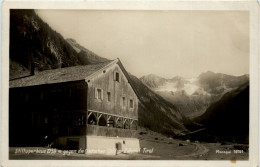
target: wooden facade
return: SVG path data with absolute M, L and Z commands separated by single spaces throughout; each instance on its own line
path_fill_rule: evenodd
M 118 64 L 114 64 L 114 65 L 102 71 L 90 78 L 86 78 L 88 85 L 88 113 L 89 124 L 99 124 L 104 126 L 104 123 L 101 121 L 109 123 L 106 126 L 118 127 L 131 129 L 131 125 L 136 127 L 136 122 L 138 118 L 138 99 L 130 84 L 124 74 L 120 68 Z
M 9 91 L 9 123 L 10 145 L 18 146 L 35 145 L 42 145 L 51 140 L 55 137 L 61 135 L 69 135 L 69 130 L 75 123 L 73 118 L 85 112 L 86 114 L 87 104 L 87 85 L 83 80 L 78 82 L 72 82 L 42 85 L 19 88 L 11 88 Z M 45 139 L 47 135 L 47 139 Z
M 80 67 L 78 72 L 83 74 L 72 79 L 65 78 L 71 70 L 78 71 L 72 68 L 62 71 L 54 70 L 53 73 L 37 74 L 43 81 L 39 81 L 36 75 L 16 81 L 10 81 L 9 98 L 9 118 L 10 146 L 35 146 L 46 145 L 46 143 L 56 143 L 58 138 L 63 137 L 71 138 L 77 136 L 93 136 L 116 137 L 135 138 L 138 122 L 138 99 L 131 85 L 126 72 L 119 59 L 106 64 L 88 67 Z M 88 72 L 88 76 L 84 75 L 84 69 L 89 70 L 95 68 L 92 73 Z M 50 75 L 53 75 L 52 80 L 48 80 Z

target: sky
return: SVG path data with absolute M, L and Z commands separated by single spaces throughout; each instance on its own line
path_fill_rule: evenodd
M 231 75 L 241 75 L 249 73 L 249 13 L 241 11 L 155 11 L 99 10 L 36 10 L 36 13 L 55 30 L 61 34 L 64 38 L 73 38 L 81 45 L 102 57 L 113 59 L 119 58 L 128 72 L 138 77 L 150 74 L 155 74 L 162 77 L 169 78 L 176 76 L 181 76 L 187 78 L 191 78 L 196 77 L 203 72 L 212 71 L 218 73 L 223 73 Z

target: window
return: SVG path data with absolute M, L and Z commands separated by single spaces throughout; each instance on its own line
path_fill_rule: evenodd
M 47 124 L 48 124 L 48 117 L 45 117 L 44 119 L 44 123 Z
M 109 103 L 111 100 L 111 93 L 109 92 L 107 92 L 107 99 Z
M 116 81 L 120 82 L 119 81 L 119 74 L 120 73 L 116 72 Z
M 119 72 L 114 72 L 114 80 L 118 82 L 120 82 L 120 76 Z
M 130 99 L 130 108 L 133 108 L 134 107 L 134 103 L 132 99 Z
M 95 88 L 95 98 L 98 99 L 103 100 L 103 90 L 99 88 Z
M 126 99 L 127 98 L 123 97 L 122 98 L 123 107 L 126 106 Z
M 97 89 L 97 99 L 101 99 L 101 91 L 102 93 L 101 89 Z

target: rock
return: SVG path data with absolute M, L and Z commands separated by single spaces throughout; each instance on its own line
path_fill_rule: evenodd
M 184 146 L 184 144 L 180 143 L 179 142 L 179 146 Z

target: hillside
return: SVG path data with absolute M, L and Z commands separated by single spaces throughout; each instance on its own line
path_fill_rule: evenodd
M 72 39 L 65 40 L 59 33 L 52 30 L 50 26 L 38 17 L 36 13 L 32 10 L 11 10 L 10 19 L 10 23 L 11 27 L 10 32 L 10 80 L 28 75 L 29 75 L 31 65 L 34 61 L 38 64 L 36 70 L 43 70 L 68 67 L 72 66 L 99 63 L 108 60 L 97 55 L 82 46 Z M 175 106 L 168 102 L 145 86 L 144 84 L 135 77 L 131 75 L 131 79 L 138 96 L 141 100 L 139 110 L 139 124 L 152 130 L 172 136 L 177 135 L 181 135 L 187 131 L 181 122 L 185 119 L 176 108 Z
M 39 63 L 38 70 L 43 70 L 71 66 L 83 64 L 79 60 L 76 53 L 63 38 L 60 34 L 51 29 L 48 24 L 42 21 L 36 14 L 33 10 L 11 10 L 10 13 L 10 59 L 14 62 L 20 63 L 23 66 L 28 69 L 30 68 L 32 62 L 36 62 Z
M 174 105 L 168 102 L 158 95 L 152 91 L 146 86 L 136 77 L 130 74 L 129 74 L 134 87 L 140 100 L 140 104 L 138 114 L 139 112 L 139 120 L 140 126 L 141 126 L 154 130 L 154 131 L 169 135 L 181 135 L 186 133 L 187 131 L 183 124 L 182 123 L 185 119 L 177 109 Z
M 12 9 L 10 12 L 10 77 L 11 79 L 15 77 L 14 74 L 19 75 L 28 75 L 30 72 L 24 69 L 30 69 L 32 63 L 36 63 L 37 65 L 35 69 L 40 71 L 45 70 L 66 67 L 78 65 L 82 65 L 91 64 L 98 62 L 103 62 L 107 60 L 98 56 L 92 52 L 83 49 L 82 51 L 78 52 L 63 38 L 61 34 L 60 34 L 54 30 L 37 15 L 34 10 L 23 10 Z
M 66 39 L 66 40 L 73 48 L 78 54 L 78 57 L 80 61 L 84 64 L 92 64 L 108 61 L 108 59 L 101 57 L 97 55 L 93 52 L 87 49 L 79 44 L 73 39 L 69 38 L 71 39 Z
M 214 141 L 228 141 L 233 142 L 248 143 L 249 135 L 249 82 L 246 82 L 236 89 L 232 91 L 227 93 L 218 101 L 211 105 L 203 115 L 193 120 L 198 123 L 203 125 L 206 129 L 200 133 L 194 134 L 194 137 L 199 138 L 202 140 Z M 203 139 L 199 136 L 204 136 Z
M 188 118 L 191 119 L 193 119 L 203 114 L 210 105 L 221 97 L 221 95 L 215 95 L 203 94 L 189 95 L 183 91 L 170 92 L 164 91 L 165 92 L 156 91 L 157 95 L 158 94 L 166 100 L 175 105 L 182 114 L 183 115 Z

